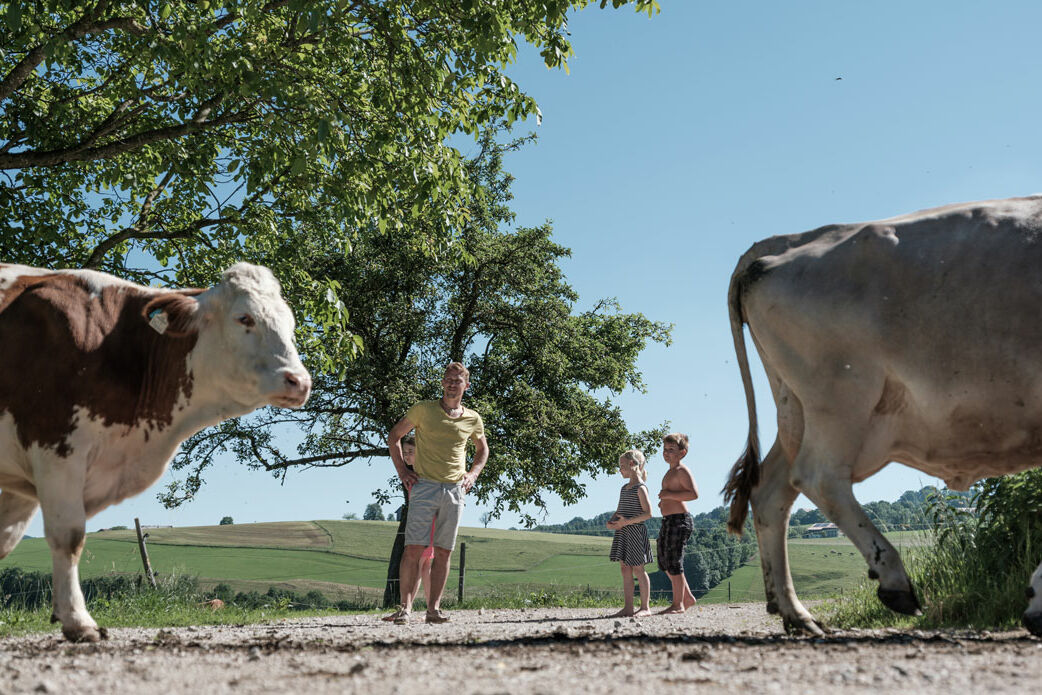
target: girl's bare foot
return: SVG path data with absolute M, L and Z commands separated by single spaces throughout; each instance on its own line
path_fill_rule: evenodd
M 670 605 L 665 609 L 659 612 L 659 614 L 680 614 L 684 613 L 686 609 L 684 605 L 678 606 Z
M 639 618 L 651 615 L 650 609 L 646 608 L 642 608 L 633 613 L 632 617 Z
M 635 615 L 633 609 L 628 609 L 624 608 L 618 612 L 607 617 L 610 618 L 625 617 L 631 617 Z

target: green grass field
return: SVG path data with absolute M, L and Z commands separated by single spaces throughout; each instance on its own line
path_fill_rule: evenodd
M 855 586 L 867 572 L 867 564 L 847 537 L 811 539 L 790 539 L 788 544 L 790 565 L 795 589 L 801 599 L 813 599 L 839 596 Z M 730 583 L 730 595 L 733 602 L 758 602 L 766 600 L 758 553 L 733 573 L 731 577 L 710 590 L 701 600 L 708 603 L 728 602 L 728 583 Z M 884 534 L 898 549 L 922 545 L 926 542 L 924 533 L 911 531 Z
M 266 591 L 269 585 L 305 592 L 316 588 L 329 596 L 374 595 L 382 591 L 386 575 L 386 564 L 397 527 L 395 522 L 316 521 L 177 528 L 149 528 L 147 543 L 153 569 L 162 575 L 176 573 L 197 575 L 204 586 L 226 582 L 236 590 Z M 607 559 L 611 539 L 605 538 L 463 527 L 458 541 L 467 545 L 467 588 L 469 593 L 504 587 L 588 587 L 600 590 L 621 590 L 618 567 Z M 133 529 L 89 533 L 79 570 L 82 578 L 115 573 L 139 573 L 142 566 Z M 51 572 L 51 555 L 44 538 L 24 539 L 8 557 L 0 561 L 0 568 L 11 566 Z M 459 552 L 453 555 L 453 578 L 458 570 Z
M 305 593 L 315 588 L 332 598 L 381 595 L 386 575 L 386 564 L 397 527 L 396 522 L 326 521 L 267 523 L 199 527 L 147 529 L 149 554 L 155 571 L 166 576 L 177 573 L 196 575 L 204 587 L 227 582 L 236 591 L 265 591 L 272 585 Z M 617 564 L 608 560 L 611 538 L 463 527 L 458 541 L 466 544 L 466 587 L 471 597 L 492 591 L 555 589 L 561 591 L 581 589 L 621 593 L 621 580 Z M 866 572 L 866 565 L 852 544 L 843 537 L 828 539 L 794 539 L 789 542 L 790 560 L 797 592 L 804 598 L 820 598 L 838 595 L 855 584 Z M 112 573 L 138 574 L 142 567 L 133 529 L 89 533 L 80 569 L 82 579 Z M 727 602 L 729 581 L 732 601 L 763 601 L 764 591 L 758 556 L 753 558 L 703 598 L 707 602 Z M 18 566 L 28 570 L 51 571 L 51 555 L 44 539 L 24 539 L 8 557 L 0 561 L 0 568 Z M 922 534 L 909 532 L 887 535 L 899 547 L 922 543 Z M 454 554 L 448 595 L 454 595 L 460 552 Z

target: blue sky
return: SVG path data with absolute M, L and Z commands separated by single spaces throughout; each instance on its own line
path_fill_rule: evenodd
M 769 235 L 798 232 L 829 223 L 876 219 L 951 202 L 1042 192 L 1042 89 L 1041 4 L 1025 2 L 801 2 L 660 0 L 663 12 L 652 19 L 626 11 L 585 10 L 571 19 L 575 52 L 570 73 L 545 70 L 534 51 L 523 50 L 512 76 L 540 102 L 544 123 L 521 126 L 539 133 L 539 143 L 509 157 L 505 167 L 516 176 L 514 206 L 521 226 L 553 221 L 556 240 L 574 251 L 564 270 L 586 305 L 602 297 L 617 297 L 624 309 L 675 324 L 672 347 L 650 347 L 640 358 L 648 392 L 619 394 L 624 415 L 633 430 L 668 420 L 692 437 L 688 459 L 703 493 L 691 511 L 704 512 L 722 503 L 718 492 L 744 441 L 748 422 L 727 319 L 726 288 L 736 260 L 752 243 Z M 157 487 L 88 521 L 88 530 L 134 522 L 182 525 L 213 524 L 228 513 L 238 522 L 338 518 L 347 510 L 360 514 L 392 469 L 387 459 L 330 470 L 291 472 L 285 484 L 227 461 L 212 472 L 197 499 L 179 510 L 165 510 L 154 500 Z M 937 481 L 896 463 L 854 489 L 860 501 L 888 499 Z M 552 503 L 545 520 L 552 524 L 614 508 L 621 479 L 586 480 L 589 498 L 570 507 Z M 762 440 L 768 446 L 774 435 L 773 403 L 756 364 Z M 653 494 L 665 464 L 657 456 L 651 463 Z M 463 524 L 477 526 L 482 507 L 472 504 Z M 506 514 L 495 526 L 517 526 L 517 518 Z M 42 535 L 38 517 L 27 532 Z

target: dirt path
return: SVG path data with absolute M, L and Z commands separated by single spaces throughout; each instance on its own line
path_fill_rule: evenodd
M 780 621 L 765 614 L 760 604 L 705 606 L 686 615 L 637 620 L 602 618 L 607 611 L 591 609 L 496 610 L 456 612 L 452 624 L 394 626 L 367 615 L 284 621 L 267 625 L 163 629 L 115 629 L 102 645 L 66 645 L 55 634 L 0 641 L 0 692 L 181 693 L 391 693 L 549 693 L 611 693 L 633 688 L 651 693 L 748 693 L 850 693 L 911 692 L 955 694 L 1036 692 L 1042 679 L 1042 641 L 1022 631 L 1007 633 L 860 631 L 836 633 L 823 639 L 789 638 L 781 634 Z

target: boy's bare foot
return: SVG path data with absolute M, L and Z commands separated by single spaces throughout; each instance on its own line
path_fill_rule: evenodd
M 626 617 L 630 617 L 634 616 L 634 612 L 632 609 L 628 609 L 625 608 L 607 617 L 611 618 Z
M 692 596 L 687 598 L 683 601 L 683 607 L 686 609 L 693 607 L 698 601 Z
M 686 609 L 684 605 L 678 606 L 671 605 L 666 608 L 658 613 L 659 615 L 666 614 L 680 614 L 684 613 Z
M 651 615 L 650 609 L 641 608 L 632 614 L 632 617 L 637 618 L 645 617 Z

